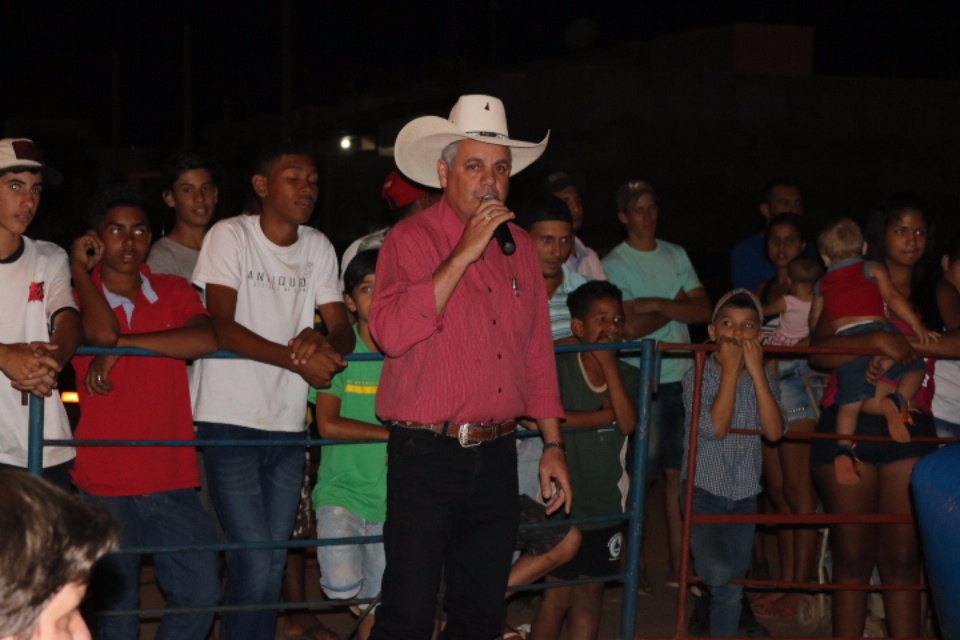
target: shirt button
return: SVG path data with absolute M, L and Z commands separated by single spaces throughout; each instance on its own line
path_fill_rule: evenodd
M 492 293 L 492 287 L 488 286 L 488 292 L 491 293 Z
M 495 325 L 497 324 L 497 320 L 495 318 L 492 322 L 494 326 Z
M 498 393 L 502 393 L 502 388 L 498 388 Z
M 497 355 L 497 359 L 499 360 L 502 359 L 502 354 L 498 353 Z

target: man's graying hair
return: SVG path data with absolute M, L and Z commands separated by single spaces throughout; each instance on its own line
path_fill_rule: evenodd
M 445 146 L 441 152 L 441 159 L 444 161 L 448 168 L 451 168 L 459 147 L 460 140 L 457 140 Z

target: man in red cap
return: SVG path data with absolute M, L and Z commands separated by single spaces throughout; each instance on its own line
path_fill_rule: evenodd
M 440 192 L 433 190 L 426 190 L 409 181 L 398 170 L 392 170 L 386 179 L 381 190 L 381 195 L 390 210 L 394 222 L 398 222 L 406 217 L 422 211 L 435 203 L 440 197 Z M 391 227 L 389 226 L 380 230 L 361 237 L 350 244 L 344 253 L 341 260 L 341 288 L 343 284 L 343 274 L 347 267 L 359 251 L 379 248 L 383 243 L 385 236 Z

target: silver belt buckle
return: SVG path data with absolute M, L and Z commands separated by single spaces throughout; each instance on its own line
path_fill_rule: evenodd
M 472 442 L 471 444 L 469 437 L 469 429 L 474 423 L 466 423 L 459 426 L 458 439 L 461 446 L 465 448 L 478 446 L 481 441 Z

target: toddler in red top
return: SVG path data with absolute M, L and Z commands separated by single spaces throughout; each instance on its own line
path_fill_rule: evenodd
M 939 334 L 927 330 L 904 296 L 894 287 L 885 265 L 862 259 L 866 247 L 861 230 L 853 220 L 843 218 L 830 223 L 820 232 L 817 249 L 829 271 L 818 283 L 810 317 L 810 326 L 814 328 L 824 310 L 836 334 L 848 335 L 878 331 L 897 331 L 885 315 L 888 308 L 910 326 L 922 344 L 939 338 Z M 878 402 L 886 418 L 892 438 L 899 442 L 910 442 L 908 425 L 912 422 L 908 412 L 909 404 L 924 380 L 924 365 L 921 358 L 904 367 L 895 365 L 875 387 L 867 382 L 865 377 L 870 358 L 865 356 L 837 369 L 837 391 L 836 400 L 839 405 L 836 429 L 839 436 L 851 436 L 855 433 L 857 418 L 864 402 Z M 834 458 L 834 466 L 837 482 L 847 485 L 860 482 L 852 440 L 840 438 Z M 900 382 L 896 387 L 888 381 L 896 381 Z

